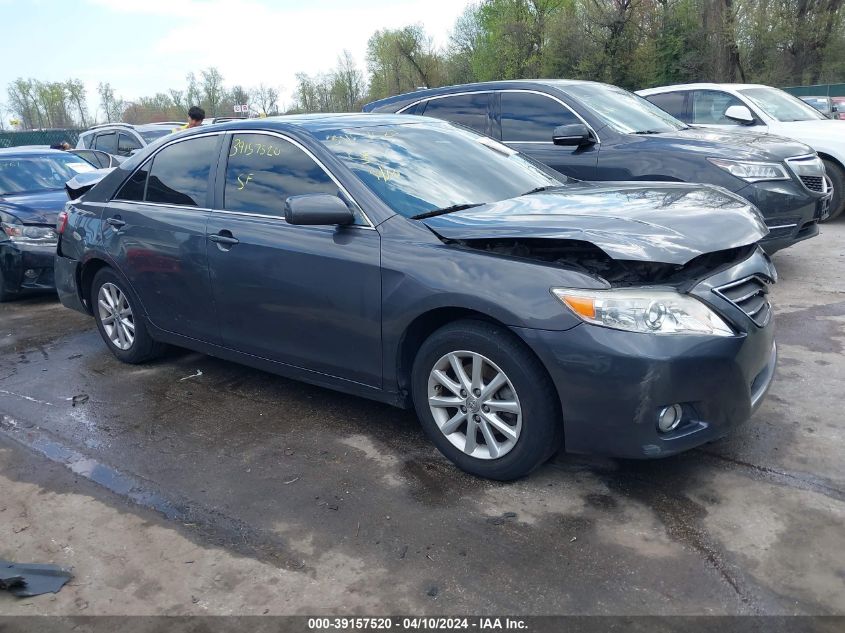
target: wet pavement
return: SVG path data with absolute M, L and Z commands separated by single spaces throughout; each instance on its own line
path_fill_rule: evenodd
M 684 455 L 659 461 L 639 462 L 559 455 L 529 478 L 508 485 L 480 480 L 457 471 L 429 445 L 411 413 L 299 383 L 195 353 L 174 349 L 164 358 L 144 366 L 121 365 L 106 349 L 91 319 L 65 309 L 52 298 L 34 298 L 0 305 L 0 479 L 27 498 L 30 515 L 60 520 L 87 499 L 98 508 L 76 518 L 88 528 L 74 544 L 75 559 L 61 547 L 49 549 L 52 562 L 76 565 L 81 585 L 66 588 L 51 608 L 56 612 L 73 611 L 83 599 L 87 614 L 166 608 L 170 613 L 217 612 L 262 612 L 266 604 L 276 612 L 602 614 L 845 613 L 845 425 L 839 412 L 845 378 L 845 221 L 824 227 L 822 235 L 774 256 L 782 281 L 773 289 L 781 359 L 775 383 L 759 413 L 733 436 Z M 114 580 L 112 567 L 95 574 L 83 554 L 134 539 L 154 527 L 172 536 L 123 553 L 125 565 L 148 566 L 133 579 Z M 184 540 L 196 560 L 204 552 L 215 559 L 202 573 L 220 577 L 205 597 L 153 584 L 143 574 L 197 580 L 197 569 L 162 552 Z M 51 537 L 27 530 L 0 509 L 0 558 L 14 559 L 18 545 L 32 553 Z M 0 612 L 40 613 L 44 603 L 27 606 L 0 595 Z M 97 529 L 95 518 L 113 511 L 120 516 L 121 529 Z M 122 593 L 139 601 L 103 603 L 95 597 Z M 253 601 L 243 598 L 258 578 L 268 579 Z M 63 515 L 31 504 L 61 504 Z

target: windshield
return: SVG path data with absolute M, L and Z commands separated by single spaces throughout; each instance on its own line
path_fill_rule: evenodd
M 164 127 L 160 128 L 143 130 L 136 130 L 148 144 L 158 139 L 171 133 L 174 130 Z
M 410 217 L 457 205 L 489 203 L 518 196 L 538 187 L 557 186 L 567 181 L 566 177 L 551 171 L 490 138 L 448 124 L 427 122 L 395 125 L 333 129 L 320 131 L 314 134 L 335 154 L 384 202 L 399 214 Z
M 738 91 L 747 98 L 761 110 L 771 117 L 781 122 L 787 122 L 817 120 L 825 120 L 824 116 L 812 107 L 799 99 L 783 91 L 774 88 L 764 87 L 742 89 Z
M 651 133 L 670 132 L 686 129 L 688 126 L 641 97 L 618 87 L 601 84 L 571 84 L 561 88 L 568 94 L 577 99 L 603 121 L 621 133 Z
M 0 195 L 6 195 L 63 188 L 66 182 L 80 173 L 95 170 L 91 164 L 77 156 L 70 154 L 58 154 L 51 156 L 14 157 L 6 158 L 0 157 Z

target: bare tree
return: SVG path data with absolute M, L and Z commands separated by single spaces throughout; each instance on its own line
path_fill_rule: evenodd
M 223 77 L 216 68 L 211 67 L 206 70 L 201 71 L 202 81 L 201 87 L 204 104 L 208 115 L 213 116 L 217 116 L 219 107 L 224 97 Z
M 262 83 L 251 91 L 251 100 L 262 114 L 267 115 L 278 113 L 279 108 L 278 102 L 279 100 L 279 91 L 273 88 L 266 86 Z
M 79 116 L 83 128 L 88 126 L 86 118 L 87 111 L 86 98 L 86 90 L 84 85 L 80 79 L 71 79 L 66 82 L 66 89 L 69 97 L 75 106 Z
M 124 101 L 116 96 L 109 82 L 98 84 L 98 91 L 100 98 L 100 106 L 106 118 L 107 122 L 112 122 L 120 120 L 126 105 Z

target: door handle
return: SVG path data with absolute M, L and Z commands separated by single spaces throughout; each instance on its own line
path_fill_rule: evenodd
M 109 217 L 105 222 L 116 229 L 120 229 L 126 225 L 126 222 L 122 220 L 120 216 Z
M 210 234 L 207 236 L 209 240 L 216 243 L 219 249 L 224 250 L 228 250 L 233 246 L 239 243 L 239 240 L 233 236 L 231 232 L 227 230 L 222 230 L 215 234 Z

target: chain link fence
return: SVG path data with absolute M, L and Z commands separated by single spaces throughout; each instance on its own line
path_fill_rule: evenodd
M 49 130 L 15 131 L 0 131 L 0 148 L 5 148 L 32 145 L 45 145 L 47 146 L 65 141 L 75 146 L 82 129 L 51 129 Z
M 845 83 L 837 84 L 822 84 L 807 86 L 785 87 L 783 90 L 795 96 L 819 96 L 838 97 L 845 96 Z

